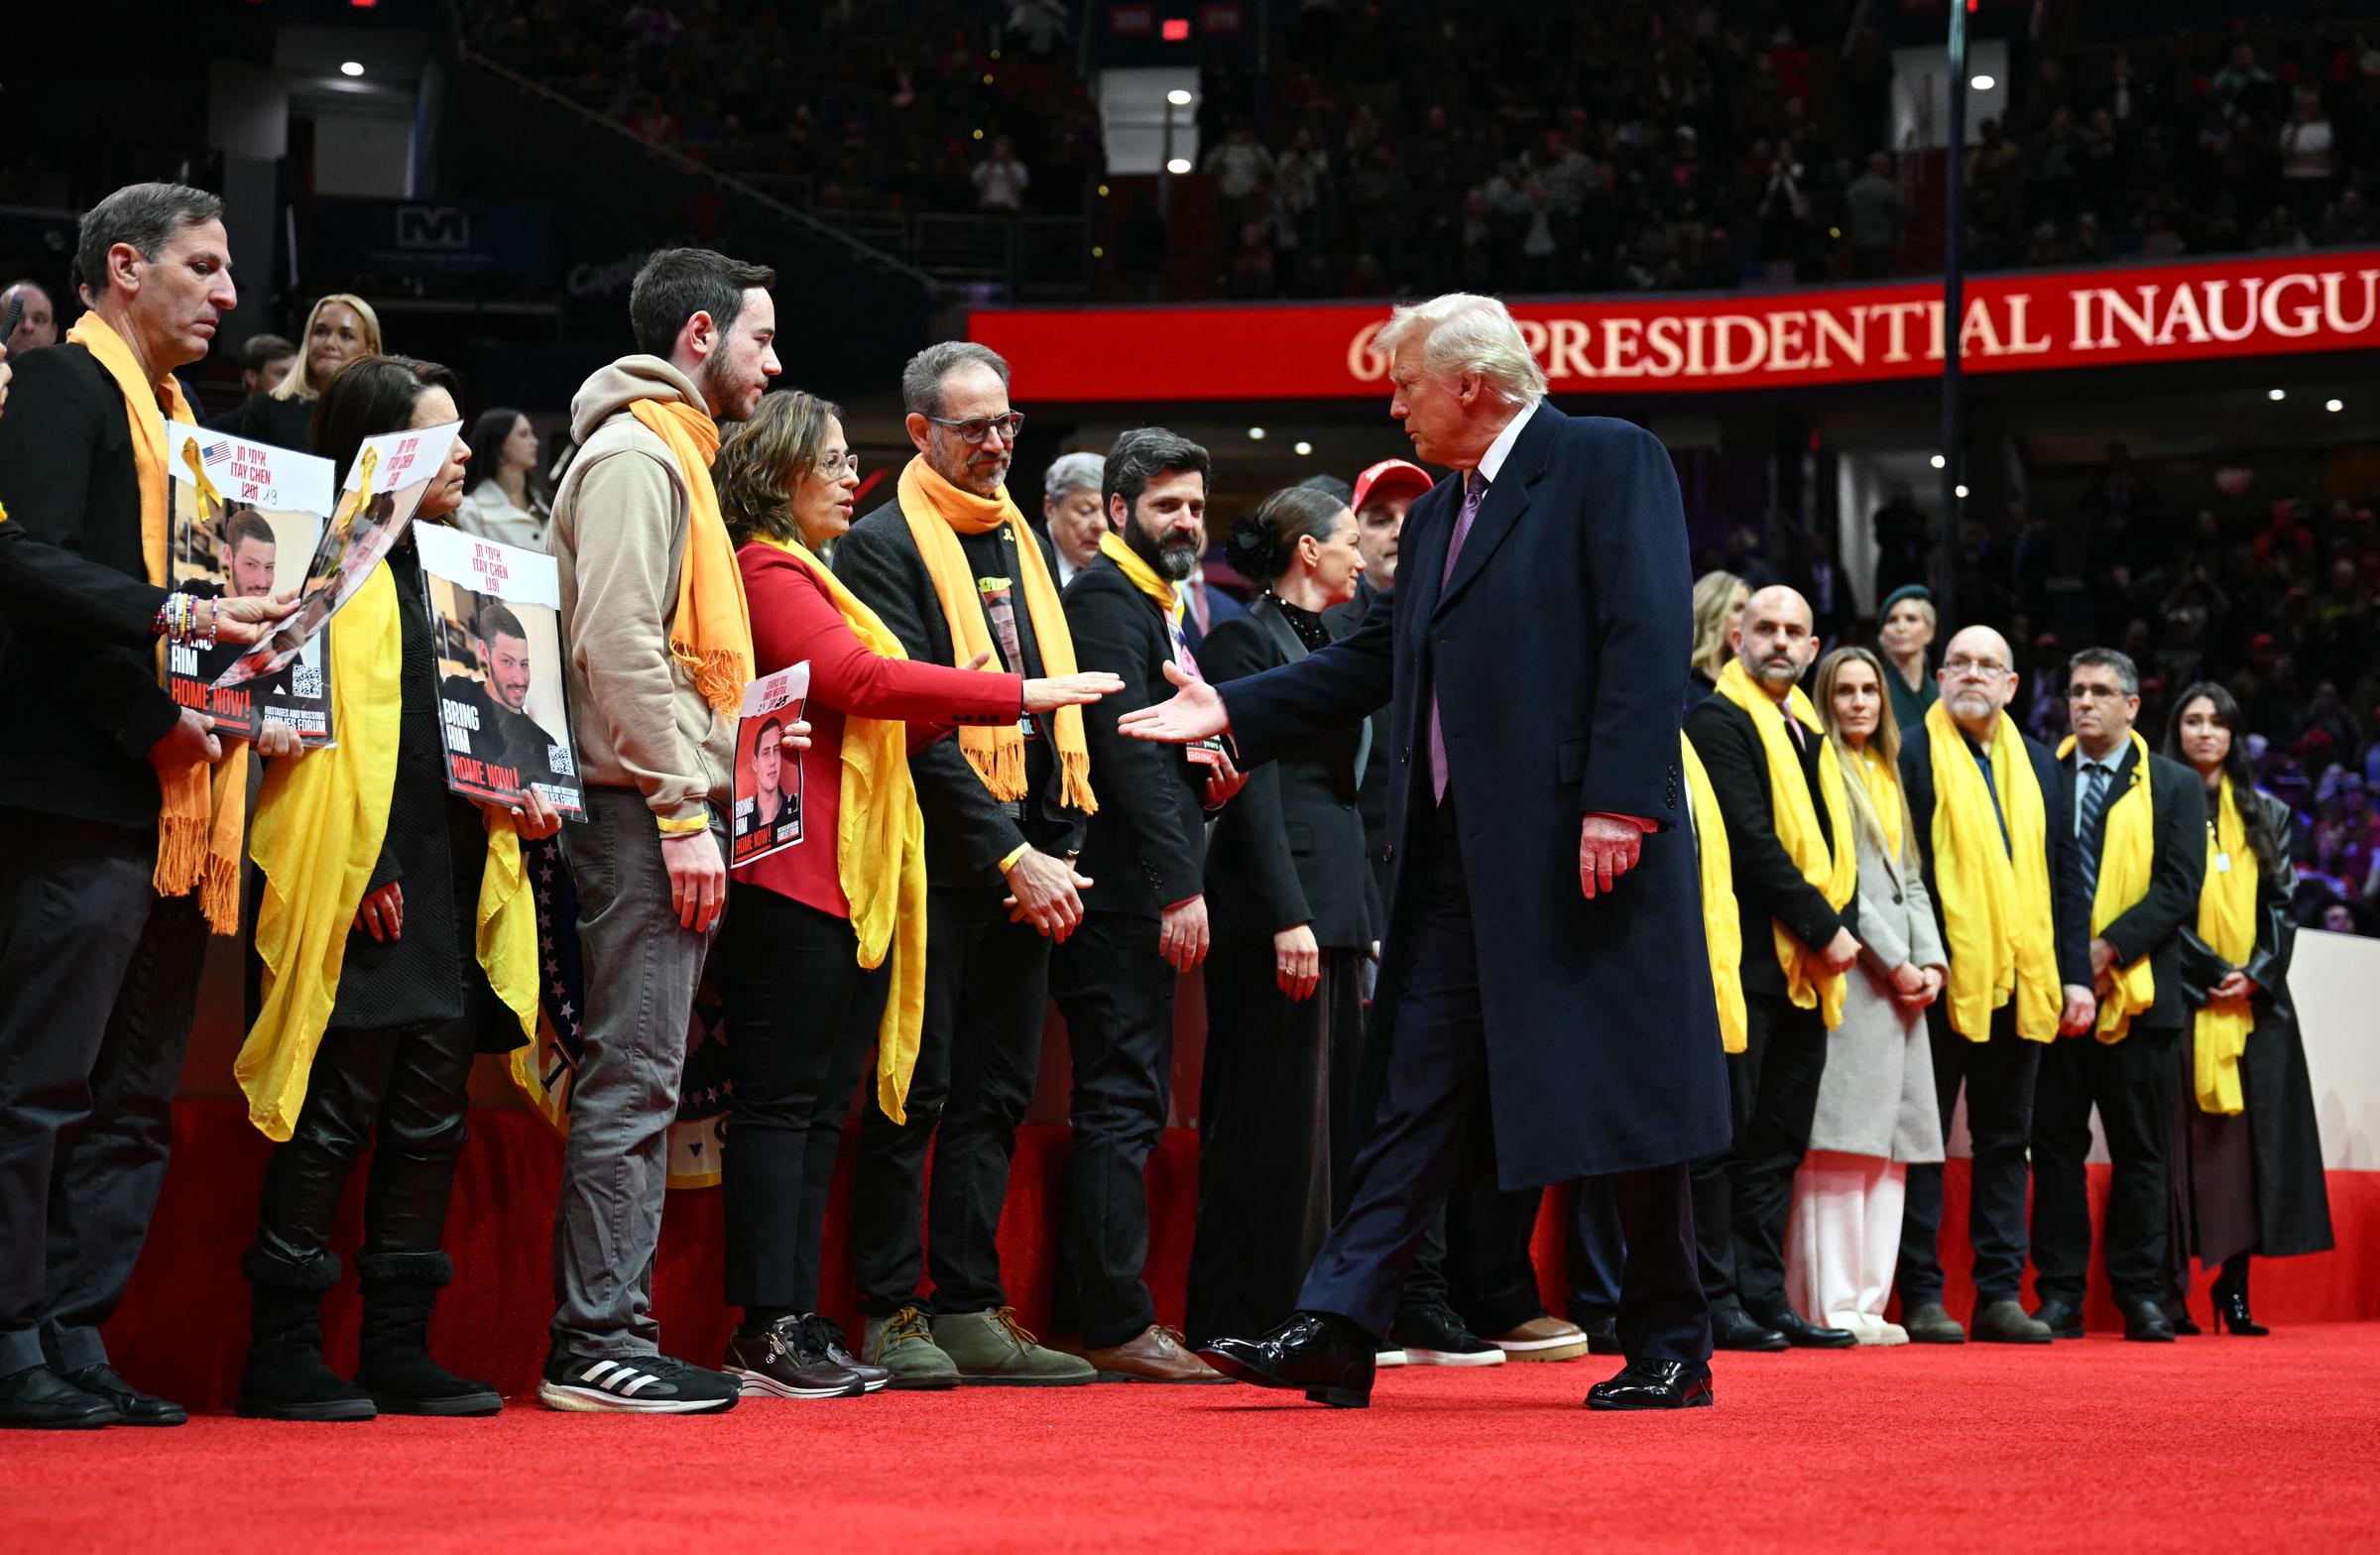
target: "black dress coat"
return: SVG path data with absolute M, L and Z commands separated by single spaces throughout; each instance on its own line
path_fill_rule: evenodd
M 2329 1251 L 2334 1245 L 2317 1112 L 2301 1031 L 2286 981 L 2299 928 L 2291 911 L 2296 880 L 2286 852 L 2293 818 L 2287 802 L 2260 790 L 2253 795 L 2268 833 L 2281 841 L 2280 866 L 2260 871 L 2256 905 L 2257 939 L 2244 971 L 2258 987 L 2250 1002 L 2254 1024 L 2239 1063 L 2244 1110 L 2237 1118 L 2214 1120 L 2200 1114 L 2195 1123 L 2248 1128 L 2258 1234 L 2252 1251 L 2271 1257 Z M 2196 934 L 2195 920 L 2183 930 L 2182 993 L 2193 1012 L 2202 1007 L 2226 964 Z M 2195 1097 L 2187 1084 L 2183 1092 L 2185 1108 L 2196 1113 Z
M 1710 981 L 1698 972 L 1706 957 L 1694 842 L 1684 820 L 1679 727 L 1691 631 L 1689 550 L 1675 471 L 1661 442 L 1619 419 L 1568 417 L 1542 402 L 1517 437 L 1442 588 L 1462 486 L 1444 481 L 1407 514 L 1399 579 L 1359 633 L 1299 662 L 1220 687 L 1245 762 L 1266 761 L 1390 702 L 1390 905 L 1374 1018 L 1392 1047 L 1406 903 L 1403 869 L 1433 807 L 1427 748 L 1430 693 L 1436 687 L 1474 917 L 1498 1181 L 1510 1189 L 1676 1163 L 1726 1147 L 1730 1136 L 1726 1083 Z M 1578 869 L 1582 817 L 1595 811 L 1653 820 L 1637 867 L 1607 895 L 1585 898 Z
M 155 617 L 168 598 L 168 591 L 88 559 L 67 547 L 33 538 L 21 523 L 0 524 L 0 616 L 33 636 L 95 633 L 136 649 L 153 643 Z
M 2162 756 L 2149 755 L 2144 777 L 2140 749 L 2127 742 L 2109 792 L 2098 836 L 2078 839 L 2078 846 L 2092 849 L 2095 857 L 2104 846 L 2104 819 L 2117 800 L 2139 781 L 2149 780 L 2154 818 L 2154 856 L 2150 883 L 2144 897 L 2107 925 L 2102 935 L 2116 950 L 2116 966 L 2127 966 L 2145 955 L 2150 958 L 2154 992 L 2152 1007 L 2132 1018 L 2141 1027 L 2178 1028 L 2186 1023 L 2191 1012 L 2184 998 L 2180 969 L 2183 926 L 2195 923 L 2205 868 L 2206 805 L 2203 785 L 2193 771 Z M 2051 828 L 2072 831 L 2077 795 L 2077 769 L 2072 759 L 2059 762 L 2059 786 L 2051 798 Z

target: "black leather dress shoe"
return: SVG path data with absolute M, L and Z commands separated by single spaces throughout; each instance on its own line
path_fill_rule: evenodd
M 53 1429 L 90 1429 L 119 1423 L 121 1417 L 109 1399 L 82 1390 L 46 1366 L 37 1366 L 0 1377 L 0 1428 Z
M 1615 1376 L 1589 1389 L 1585 1407 L 1599 1411 L 1625 1411 L 1712 1407 L 1716 1401 L 1709 1370 L 1674 1361 L 1632 1361 Z
M 1753 1319 L 1738 1307 L 1714 1308 L 1712 1315 L 1715 1349 L 1738 1352 L 1780 1352 L 1789 1346 L 1783 1334 Z
M 1347 1320 L 1328 1315 L 1302 1312 L 1258 1339 L 1215 1338 L 1199 1348 L 1199 1354 L 1218 1371 L 1250 1384 L 1303 1391 L 1309 1399 L 1338 1407 L 1367 1408 L 1374 1378 L 1374 1358 L 1379 1342 Z
M 1756 1314 L 1753 1319 L 1783 1336 L 1789 1345 L 1796 1348 L 1839 1349 L 1855 1347 L 1859 1337 L 1849 1330 L 1815 1325 L 1789 1309 L 1781 1312 Z
M 126 1425 L 167 1427 L 184 1425 L 188 1418 L 186 1411 L 180 1404 L 139 1390 L 123 1378 L 111 1365 L 101 1364 L 66 1375 L 65 1379 L 74 1387 L 110 1402 Z
M 2034 1319 L 2049 1328 L 2055 1339 L 2079 1339 L 2082 1337 L 2082 1320 L 2079 1305 L 2062 1299 L 2052 1298 L 2043 1300 L 2033 1314 Z
M 2139 1342 L 2172 1343 L 2177 1337 L 2174 1327 L 2163 1311 L 2161 1304 L 2153 1300 L 2138 1300 L 2121 1304 L 2125 1322 L 2125 1340 Z

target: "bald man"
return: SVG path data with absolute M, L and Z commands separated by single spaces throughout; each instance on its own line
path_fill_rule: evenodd
M 5 341 L 0 341 L 12 353 L 17 355 L 56 344 L 60 337 L 54 303 L 45 289 L 32 280 L 22 280 L 0 291 L 0 317 L 4 317 L 11 303 L 21 300 L 23 305 L 19 319 L 13 331 Z
M 1827 738 L 1793 716 L 1787 701 L 1820 652 L 1810 605 L 1791 587 L 1771 586 L 1753 593 L 1729 639 L 1734 655 L 1717 692 L 1694 705 L 1684 729 L 1706 769 L 1726 830 L 1741 927 L 1740 976 L 1747 1012 L 1746 1051 L 1727 1057 L 1734 1122 L 1733 1146 L 1693 1164 L 1696 1227 L 1705 1287 L 1712 1301 L 1715 1345 L 1723 1349 L 1846 1348 L 1858 1342 L 1855 1333 L 1814 1324 L 1792 1311 L 1785 1294 L 1783 1249 L 1794 1178 L 1806 1149 L 1828 1044 L 1822 1011 L 1798 1007 L 1791 998 L 1774 931 L 1781 927 L 1834 973 L 1848 968 L 1858 955 L 1855 895 L 1838 908 L 1808 880 L 1779 837 L 1776 811 L 1792 801 L 1814 808 L 1830 849 L 1852 847 L 1851 837 L 1835 838 L 1826 804 L 1817 801 Z M 1769 723 L 1781 724 L 1795 763 L 1774 775 L 1763 744 Z
M 2058 1006 L 2057 1034 L 2081 1033 L 2095 1017 L 2088 933 L 2089 899 L 2072 824 L 2057 824 L 2058 765 L 2049 750 L 2023 734 L 2005 713 L 2020 684 L 2010 647 L 1998 632 L 1976 625 L 1951 638 L 1938 676 L 1940 701 L 1902 735 L 1900 764 L 1927 884 L 1950 944 L 1950 924 L 1966 906 L 1958 892 L 1973 892 L 1986 873 L 2017 862 L 2017 842 L 2043 850 L 2053 904 L 2051 921 L 2017 921 L 2011 951 L 2020 967 L 2009 994 L 1979 1021 L 1957 993 L 1962 974 L 1955 949 L 1952 992 L 1927 1011 L 1940 1117 L 1946 1136 L 1964 1084 L 1973 1150 L 1969 1222 L 1977 1302 L 1970 1322 L 1977 1341 L 2043 1344 L 2052 1334 L 2019 1305 L 2019 1285 L 2027 1257 L 2028 1149 L 2038 1068 L 2050 1035 L 2036 1015 L 2033 1029 L 2019 1031 L 2018 1012 Z M 1942 1165 L 1910 1165 L 1897 1278 L 1905 1329 L 1916 1343 L 1962 1343 L 1965 1333 L 1943 1305 L 1944 1274 L 1938 1245 L 1943 1198 Z M 1989 802 L 1999 823 L 1980 846 L 2000 846 L 2003 860 L 1950 856 L 1955 867 L 1944 874 L 1938 849 L 1977 848 L 1970 830 L 1964 843 L 1938 821 L 1945 774 L 1971 800 Z M 2061 987 L 2054 991 L 2023 987 L 2022 964 L 2039 965 L 2053 954 Z M 1938 742 L 1957 741 L 1956 760 L 1936 761 Z M 2029 817 L 2042 815 L 2041 836 L 2029 835 Z

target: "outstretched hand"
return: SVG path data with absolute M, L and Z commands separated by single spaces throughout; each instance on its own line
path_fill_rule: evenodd
M 1218 737 L 1229 731 L 1230 719 L 1221 697 L 1213 686 L 1184 672 L 1170 661 L 1162 666 L 1165 677 L 1178 688 L 1176 694 L 1166 701 L 1125 713 L 1119 720 L 1119 729 L 1127 736 L 1150 742 L 1180 744 Z

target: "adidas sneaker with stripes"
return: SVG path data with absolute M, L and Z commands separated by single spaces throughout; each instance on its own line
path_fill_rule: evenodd
M 734 1407 L 741 1393 L 737 1379 L 663 1356 L 640 1356 L 623 1359 L 556 1354 L 550 1358 L 538 1389 L 539 1400 L 549 1407 L 563 1411 L 679 1413 L 718 1412 Z

